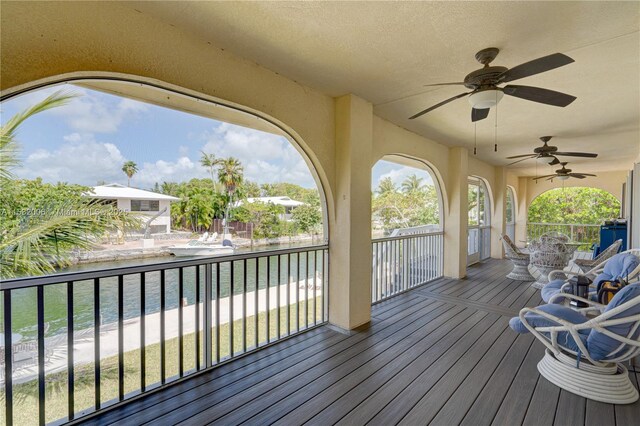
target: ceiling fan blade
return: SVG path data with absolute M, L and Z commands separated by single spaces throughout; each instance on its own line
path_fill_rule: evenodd
M 534 157 L 523 158 L 519 160 L 517 160 L 506 165 L 507 166 L 509 166 L 526 160 L 530 159 L 537 158 L 537 156 L 532 156 Z
M 576 152 L 554 152 L 554 155 L 567 156 L 582 157 L 591 158 L 595 158 L 599 155 L 594 153 Z
M 560 160 L 557 157 L 553 156 L 553 160 L 547 164 L 551 165 L 555 165 L 560 164 Z
M 444 83 L 430 84 L 424 85 L 424 87 L 438 86 L 457 85 L 465 85 L 465 83 L 463 82 L 452 82 L 448 83 Z
M 490 110 L 489 108 L 484 109 L 480 109 L 472 108 L 471 117 L 471 121 L 474 122 L 485 119 L 488 115 Z
M 591 177 L 595 177 L 598 176 L 594 174 L 582 173 L 570 173 L 571 176 L 580 178 L 581 179 L 589 176 Z
M 431 111 L 452 101 L 458 99 L 467 95 L 471 93 L 472 92 L 467 92 L 450 98 L 437 104 L 422 111 L 410 117 L 409 119 L 414 119 L 419 117 L 426 113 Z
M 547 179 L 545 180 L 549 181 L 554 180 L 552 179 L 559 177 L 555 175 L 554 176 Z
M 522 154 L 524 155 L 519 155 L 507 157 L 507 159 L 511 159 L 527 157 L 535 157 L 539 154 Z
M 502 82 L 508 82 L 548 71 L 574 62 L 572 58 L 560 53 L 556 53 L 554 54 L 539 58 L 516 66 L 506 71 L 500 76 Z
M 533 178 L 533 180 L 543 179 L 544 178 L 555 177 L 558 175 L 554 174 L 550 174 L 552 175 L 546 175 Z
M 504 94 L 540 103 L 561 107 L 565 107 L 573 102 L 576 98 L 576 97 L 563 93 L 536 87 L 516 85 L 508 85 L 503 88 Z

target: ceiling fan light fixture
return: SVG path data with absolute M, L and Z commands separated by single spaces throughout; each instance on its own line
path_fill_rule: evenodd
M 558 176 L 558 179 L 563 180 L 568 180 L 570 176 L 566 175 L 561 175 L 563 176 Z
M 469 103 L 476 109 L 485 109 L 493 107 L 501 100 L 504 94 L 501 90 L 493 89 L 487 89 L 489 90 L 484 90 L 473 93 L 468 97 Z

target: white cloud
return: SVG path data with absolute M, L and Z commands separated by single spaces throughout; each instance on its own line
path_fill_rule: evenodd
M 222 123 L 212 131 L 203 135 L 205 142 L 202 151 L 214 154 L 218 157 L 227 157 L 232 156 L 240 160 L 244 167 L 245 178 L 260 183 L 270 183 L 286 181 L 309 187 L 315 186 L 315 182 L 307 165 L 300 154 L 287 139 L 281 136 L 241 127 L 226 123 Z
M 148 106 L 144 103 L 125 98 L 118 98 L 95 92 L 74 85 L 61 85 L 26 94 L 11 101 L 19 111 L 31 106 L 57 91 L 80 95 L 73 99 L 66 105 L 49 110 L 42 113 L 61 117 L 72 129 L 82 133 L 115 133 L 125 120 L 134 118 L 139 114 L 148 111 Z
M 88 185 L 95 185 L 99 179 L 109 182 L 127 181 L 121 170 L 122 165 L 126 160 L 116 146 L 110 143 L 103 143 L 95 141 L 92 135 L 82 135 L 75 133 L 65 138 L 66 142 L 54 150 L 39 149 L 28 155 L 20 169 L 15 171 L 19 177 L 31 179 L 39 177 L 48 182 L 56 182 L 60 181 Z
M 156 182 L 161 183 L 165 181 L 170 182 L 176 182 L 187 181 L 194 178 L 204 178 L 209 176 L 208 172 L 198 163 L 193 162 L 190 158 L 184 156 L 173 162 L 161 160 L 152 163 L 146 162 L 140 167 L 138 172 L 132 179 L 132 185 L 143 188 L 152 187 Z

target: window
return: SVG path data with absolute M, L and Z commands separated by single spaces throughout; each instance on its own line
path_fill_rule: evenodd
M 131 211 L 152 212 L 159 212 L 159 200 L 131 200 Z

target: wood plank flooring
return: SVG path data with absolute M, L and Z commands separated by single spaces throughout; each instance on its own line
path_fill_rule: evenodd
M 509 329 L 507 321 L 525 306 L 537 306 L 541 301 L 539 292 L 525 283 L 504 278 L 511 266 L 508 261 L 490 260 L 469 268 L 466 279 L 440 279 L 373 306 L 371 325 L 366 330 L 347 335 L 322 326 L 172 386 L 86 420 L 85 424 L 156 425 L 271 425 L 389 425 L 393 424 L 412 425 L 636 425 L 640 418 L 640 403 L 616 406 L 590 401 L 559 389 L 540 376 L 535 366 L 543 355 L 543 346 L 529 335 L 518 335 Z M 638 385 L 638 374 L 630 372 L 633 382 Z

